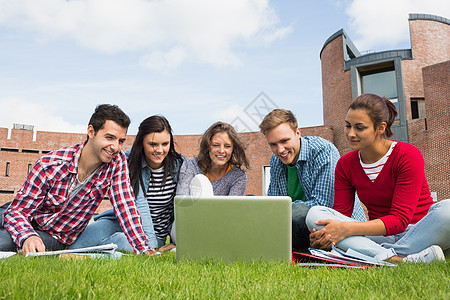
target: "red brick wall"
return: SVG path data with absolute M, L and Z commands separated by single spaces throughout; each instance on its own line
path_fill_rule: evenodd
M 409 20 L 411 40 L 411 45 L 413 60 L 402 60 L 402 70 L 404 87 L 405 103 L 405 107 L 408 121 L 412 119 L 411 112 L 410 99 L 417 97 L 424 97 L 424 93 L 422 73 L 422 68 L 427 66 L 446 61 L 450 59 L 450 26 L 440 22 L 429 20 Z
M 425 97 L 426 119 L 410 120 L 408 124 L 410 142 L 420 149 L 425 159 L 425 169 L 428 183 L 431 191 L 437 191 L 438 200 L 450 198 L 450 108 L 449 104 L 450 96 L 449 73 L 450 65 L 450 60 L 445 62 L 423 68 L 423 88 Z
M 323 105 L 323 117 L 325 125 L 333 127 L 333 139 L 336 146 L 342 155 L 346 153 L 350 150 L 343 131 L 344 125 L 344 120 L 347 112 L 347 108 L 352 100 L 351 75 L 351 71 L 344 71 L 343 35 L 337 37 L 326 45 L 322 50 L 321 57 L 322 79 Z
M 37 132 L 37 136 L 36 141 L 32 141 L 33 131 L 13 130 L 11 134 L 11 139 L 7 139 L 7 129 L 0 127 L 0 147 L 5 148 L 12 148 L 19 149 L 19 152 L 10 152 L 0 151 L 0 190 L 12 190 L 15 194 L 0 194 L 0 205 L 6 202 L 11 201 L 26 179 L 28 166 L 30 162 L 33 166 L 37 159 L 43 155 L 42 151 L 58 149 L 65 146 L 70 146 L 85 140 L 85 134 L 74 134 L 51 132 Z M 247 148 L 246 152 L 250 162 L 250 169 L 247 174 L 248 180 L 246 194 L 262 195 L 262 165 L 269 165 L 271 152 L 263 135 L 258 132 L 253 132 L 249 133 L 241 133 L 240 136 Z M 174 137 L 174 141 L 176 145 L 176 149 L 186 157 L 192 157 L 197 156 L 199 148 L 200 135 L 179 135 Z M 333 142 L 333 134 L 330 126 L 319 126 L 315 127 L 302 128 L 300 133 L 304 136 L 309 135 L 315 135 L 320 136 Z M 100 212 L 110 208 L 109 201 L 104 201 L 98 210 Z M 5 176 L 4 170 L 6 162 L 10 162 L 11 166 L 10 171 L 10 176 Z M 124 148 L 130 147 L 135 138 L 134 136 L 127 136 L 127 141 Z M 22 149 L 35 149 L 40 151 L 36 154 L 23 153 Z

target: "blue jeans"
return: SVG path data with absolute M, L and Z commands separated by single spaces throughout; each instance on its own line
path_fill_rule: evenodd
M 309 206 L 300 201 L 292 203 L 292 248 L 295 250 L 300 250 L 300 251 L 308 249 L 310 245 L 309 236 L 310 232 L 306 224 L 306 217 L 310 208 Z
M 86 227 L 82 234 L 77 238 L 78 239 L 67 248 L 74 249 L 93 246 L 102 245 L 113 243 L 119 247 L 116 249 L 123 251 L 134 252 L 132 247 L 129 242 L 120 225 L 117 219 L 100 218 Z M 165 240 L 160 239 L 156 238 L 156 242 L 149 240 L 149 243 L 152 248 L 163 246 L 165 244 Z
M 393 256 L 399 256 L 403 257 L 412 254 L 417 253 L 432 245 L 438 245 L 444 250 L 450 248 L 450 198 L 436 203 L 431 206 L 427 214 L 420 221 L 415 224 L 410 224 L 404 232 L 395 235 L 385 236 L 350 236 L 337 243 L 338 247 L 346 251 L 349 248 L 372 257 L 380 261 L 385 260 Z M 324 226 L 318 226 L 313 222 L 324 219 L 332 219 L 347 222 L 358 222 L 330 208 L 320 206 L 311 208 L 305 221 L 310 230 L 315 229 L 320 230 Z

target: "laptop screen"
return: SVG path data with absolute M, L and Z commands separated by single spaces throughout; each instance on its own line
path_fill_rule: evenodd
M 267 196 L 214 196 L 206 198 L 195 198 L 188 196 L 175 196 L 175 225 L 177 248 L 177 260 L 195 260 L 216 259 L 222 261 L 284 261 L 289 262 L 291 257 L 291 230 L 292 222 L 291 218 L 292 202 L 291 197 Z

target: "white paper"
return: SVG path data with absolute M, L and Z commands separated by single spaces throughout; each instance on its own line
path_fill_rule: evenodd
M 73 249 L 54 251 L 37 252 L 33 253 L 26 253 L 25 257 L 47 256 L 51 255 L 68 254 L 79 254 L 93 252 L 108 253 L 112 254 L 117 249 L 117 245 L 112 243 L 110 244 L 97 246 L 74 249 Z
M 0 259 L 7 258 L 12 256 L 18 253 L 14 252 L 8 252 L 0 251 Z

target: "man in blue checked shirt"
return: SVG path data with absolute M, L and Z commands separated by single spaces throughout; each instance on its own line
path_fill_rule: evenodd
M 297 120 L 291 111 L 282 109 L 276 109 L 267 114 L 259 126 L 267 141 L 273 153 L 270 162 L 270 182 L 268 192 L 268 196 L 289 196 L 293 199 L 292 208 L 292 249 L 306 250 L 309 246 L 309 231 L 305 223 L 305 219 L 310 207 L 318 205 L 333 207 L 334 197 L 334 173 L 337 162 L 340 157 L 338 150 L 332 143 L 320 137 L 312 136 L 301 137 Z M 366 218 L 359 200 L 354 207 L 352 218 L 365 222 Z

